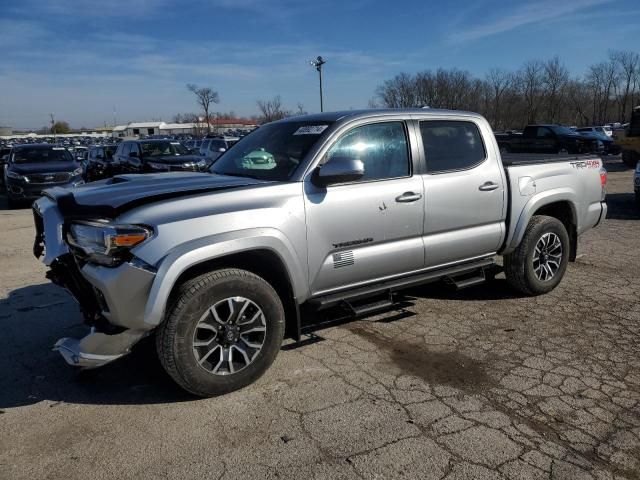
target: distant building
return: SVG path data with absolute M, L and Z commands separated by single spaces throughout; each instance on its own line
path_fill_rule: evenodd
M 154 135 L 192 135 L 200 133 L 206 133 L 207 127 L 206 122 L 192 123 L 141 122 L 134 122 L 126 125 L 115 126 L 112 131 L 112 137 L 136 137 Z M 258 126 L 254 122 L 242 119 L 224 118 L 210 119 L 210 127 L 212 132 L 223 132 L 229 129 L 252 129 Z
M 4 126 L 0 126 L 0 136 L 11 136 L 13 133 L 13 131 L 12 127 Z

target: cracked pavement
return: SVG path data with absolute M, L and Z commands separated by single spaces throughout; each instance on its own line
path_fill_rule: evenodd
M 501 274 L 494 282 L 456 292 L 440 284 L 409 291 L 401 308 L 316 332 L 318 342 L 282 352 L 262 380 L 244 390 L 213 399 L 193 399 L 174 386 L 159 366 L 149 342 L 140 344 L 129 356 L 100 370 L 80 372 L 68 367 L 51 346 L 62 336 L 81 335 L 84 330 L 77 307 L 65 292 L 44 280 L 45 268 L 31 256 L 32 220 L 29 210 L 0 211 L 0 326 L 0 479 L 55 478 L 293 478 L 550 479 L 640 479 L 640 210 L 635 205 L 632 190 L 632 172 L 609 160 L 609 217 L 605 224 L 581 237 L 578 262 L 570 264 L 562 284 L 548 295 L 523 299 L 508 289 Z

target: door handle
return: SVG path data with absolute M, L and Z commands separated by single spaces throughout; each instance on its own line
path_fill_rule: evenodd
M 483 184 L 479 186 L 479 190 L 482 191 L 491 191 L 496 189 L 500 186 L 499 185 L 490 181 L 488 181 Z
M 403 203 L 408 203 L 417 201 L 421 199 L 423 194 L 411 192 L 406 192 L 401 195 L 395 198 L 396 202 Z

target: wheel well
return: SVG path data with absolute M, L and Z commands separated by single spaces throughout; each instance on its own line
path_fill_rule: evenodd
M 569 260 L 571 261 L 575 261 L 577 254 L 577 228 L 574 210 L 569 202 L 565 201 L 561 201 L 548 204 L 541 207 L 533 214 L 536 215 L 544 215 L 556 218 L 563 223 L 569 236 L 571 249 Z
M 171 293 L 169 303 L 176 292 L 178 286 L 187 281 L 200 275 L 216 270 L 227 268 L 236 268 L 252 272 L 265 280 L 275 289 L 283 304 L 285 315 L 286 329 L 285 336 L 295 336 L 297 332 L 299 309 L 293 291 L 289 274 L 280 257 L 271 250 L 261 249 L 242 252 L 225 256 L 202 262 L 192 266 L 182 273 L 175 283 Z

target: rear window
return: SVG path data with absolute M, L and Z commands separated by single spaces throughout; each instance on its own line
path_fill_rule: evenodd
M 434 173 L 467 169 L 479 164 L 486 158 L 485 148 L 479 131 L 475 123 L 460 121 L 425 121 L 420 123 L 420 129 L 424 148 L 427 167 L 427 172 Z
M 70 162 L 74 159 L 65 147 L 55 147 L 45 148 L 39 147 L 37 148 L 26 148 L 14 149 L 11 160 L 13 163 L 20 164 L 31 163 L 54 162 Z

